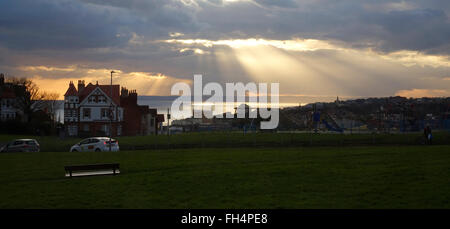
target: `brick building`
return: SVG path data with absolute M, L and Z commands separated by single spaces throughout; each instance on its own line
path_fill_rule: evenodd
M 123 125 L 127 127 L 124 130 L 124 135 L 144 135 L 157 134 L 158 130 L 158 118 L 156 109 L 151 109 L 147 106 L 139 105 L 137 103 L 137 94 L 135 90 L 130 91 L 125 88 L 121 89 L 120 103 L 125 112 L 123 114 L 124 118 Z
M 64 96 L 64 120 L 66 133 L 70 136 L 108 136 L 110 132 L 110 120 L 111 122 L 111 132 L 113 136 L 130 135 L 143 135 L 156 134 L 158 128 L 156 109 L 151 109 L 147 106 L 141 106 L 137 104 L 137 95 L 136 91 L 129 91 L 123 88 L 120 91 L 120 85 L 99 85 L 98 83 L 85 85 L 84 81 L 78 80 L 78 90 L 72 82 L 69 83 L 69 87 Z

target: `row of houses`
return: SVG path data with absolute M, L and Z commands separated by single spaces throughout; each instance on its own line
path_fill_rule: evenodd
M 64 96 L 64 121 L 66 134 L 70 136 L 80 136 L 85 135 L 89 136 L 104 135 L 110 135 L 110 131 L 113 136 L 146 135 L 157 134 L 164 120 L 164 115 L 158 114 L 156 109 L 152 109 L 147 106 L 137 104 L 137 92 L 134 90 L 129 90 L 125 88 L 120 88 L 120 85 L 102 85 L 89 83 L 86 86 L 84 80 L 79 80 L 76 88 L 73 82 L 69 82 L 69 86 Z

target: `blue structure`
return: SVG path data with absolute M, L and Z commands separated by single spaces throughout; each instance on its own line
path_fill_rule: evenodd
M 343 129 L 339 127 L 334 127 L 329 124 L 326 120 L 321 121 L 324 123 L 328 130 L 329 130 L 342 133 L 343 131 Z

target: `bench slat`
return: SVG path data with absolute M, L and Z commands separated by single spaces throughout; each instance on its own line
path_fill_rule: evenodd
M 105 173 L 108 174 L 112 174 L 114 175 L 121 172 L 120 171 L 119 169 L 120 167 L 118 163 L 111 163 L 109 164 L 96 164 L 82 165 L 78 165 L 64 166 L 66 172 L 70 177 L 75 176 L 75 172 L 79 171 L 91 171 L 91 173 L 87 173 L 85 172 L 86 176 L 88 174 L 94 175 L 95 174 L 99 174 L 97 175 L 104 174 L 100 172 L 98 173 L 92 171 L 101 170 L 112 170 L 111 173 Z M 81 173 L 76 176 L 82 176 Z
M 77 165 L 65 166 L 65 170 L 67 171 L 88 170 L 107 169 L 117 169 L 120 167 L 118 163 L 114 163 L 110 164 L 97 164 L 81 165 Z

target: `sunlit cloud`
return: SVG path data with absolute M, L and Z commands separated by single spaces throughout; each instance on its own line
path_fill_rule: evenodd
M 204 53 L 206 52 L 201 49 L 196 48 L 194 49 L 188 48 L 184 48 L 182 49 L 178 52 L 183 53 L 188 52 L 192 52 L 196 54 L 206 54 Z
M 396 93 L 396 95 L 410 98 L 410 97 L 414 98 L 429 97 L 449 97 L 450 95 L 450 90 L 440 89 L 413 89 L 409 90 L 402 90 Z
M 406 66 L 411 66 L 416 65 L 421 66 L 444 67 L 450 67 L 449 57 L 436 55 L 426 54 L 416 51 L 404 50 L 387 53 L 375 52 L 370 49 L 355 49 L 343 46 L 335 42 L 313 39 L 274 40 L 256 39 L 215 40 L 197 39 L 170 39 L 165 41 L 168 43 L 176 43 L 186 45 L 201 45 L 208 48 L 215 46 L 227 46 L 234 49 L 246 49 L 254 47 L 265 49 L 264 46 L 271 46 L 282 50 L 298 52 L 324 50 L 333 50 L 347 52 L 356 52 L 362 56 L 372 56 L 384 58 L 390 61 L 399 63 Z
M 202 45 L 206 47 L 210 47 L 222 45 L 228 46 L 232 48 L 241 48 L 261 46 L 271 46 L 282 49 L 292 51 L 313 51 L 321 49 L 333 49 L 337 50 L 342 49 L 328 42 L 319 40 L 311 39 L 305 39 L 283 40 L 276 40 L 254 39 L 245 39 L 223 40 L 219 40 L 213 41 L 214 40 L 197 39 L 171 39 L 164 42 L 171 43 L 178 43 L 188 45 Z
M 161 73 L 155 73 L 139 72 L 132 72 L 127 74 L 130 76 L 139 77 L 145 78 L 144 77 L 155 79 L 164 79 L 169 77 Z
M 169 33 L 169 36 L 172 37 L 180 37 L 184 35 L 183 33 L 176 32 L 173 32 Z
M 68 72 L 73 71 L 75 70 L 75 66 L 63 67 L 58 67 L 40 66 L 22 66 L 18 68 L 23 71 L 44 71 L 48 72 L 53 71 L 59 71 Z
M 445 67 L 450 67 L 450 61 L 448 56 L 429 55 L 425 54 L 415 51 L 401 50 L 403 51 L 398 51 L 387 54 L 380 54 L 381 57 L 387 59 L 391 61 L 399 62 L 406 66 L 412 66 L 416 65 L 420 66 Z
M 23 66 L 19 68 L 35 82 L 39 86 L 40 90 L 50 92 L 55 92 L 59 94 L 61 99 L 67 88 L 70 81 L 76 82 L 79 80 L 83 80 L 87 83 L 98 84 L 110 84 L 110 75 L 111 69 L 99 69 L 85 68 L 73 66 L 69 67 L 35 66 Z M 119 69 L 117 69 L 113 75 L 113 84 L 118 84 L 129 89 L 135 89 L 139 95 L 169 95 L 172 85 L 178 82 L 183 82 L 188 84 L 192 84 L 191 80 L 180 79 L 160 73 L 144 72 L 125 72 Z M 61 71 L 61 69 L 69 73 L 63 77 L 54 77 L 53 75 Z

